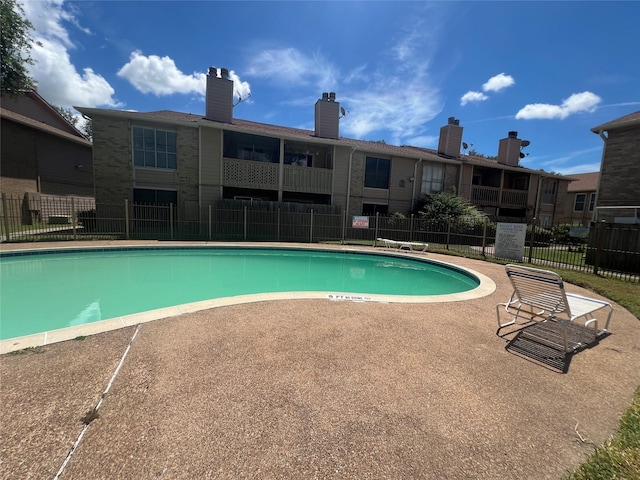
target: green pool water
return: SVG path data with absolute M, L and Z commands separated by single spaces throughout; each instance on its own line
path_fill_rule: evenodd
M 388 255 L 302 249 L 209 247 L 205 248 L 147 248 L 64 250 L 0 256 L 0 340 L 166 307 L 210 299 L 257 293 L 314 291 L 333 293 L 401 295 L 436 295 L 457 293 L 473 289 L 479 285 L 479 280 L 466 271 L 427 260 L 416 260 Z

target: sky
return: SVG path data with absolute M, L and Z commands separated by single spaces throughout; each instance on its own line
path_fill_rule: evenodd
M 30 52 L 36 63 L 28 69 L 42 96 L 51 104 L 67 108 L 75 106 L 140 111 L 170 110 L 204 115 L 205 76 L 210 66 L 228 68 L 234 81 L 235 118 L 296 128 L 314 130 L 314 105 L 324 92 L 333 92 L 347 114 L 340 120 L 340 136 L 365 140 L 383 140 L 389 144 L 437 148 L 439 131 L 450 116 L 459 119 L 468 148 L 486 155 L 497 155 L 499 140 L 516 130 L 519 138 L 529 140 L 521 166 L 569 175 L 599 170 L 604 141 L 590 129 L 640 109 L 640 42 L 637 35 L 640 2 L 444 1 L 294 1 L 100 1 L 18 0 L 34 29 L 30 35 L 39 42 Z

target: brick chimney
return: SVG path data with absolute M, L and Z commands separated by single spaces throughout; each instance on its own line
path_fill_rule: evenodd
M 233 81 L 228 78 L 229 74 L 228 68 L 220 68 L 220 76 L 218 76 L 218 69 L 214 67 L 210 67 L 207 75 L 206 94 L 206 106 L 205 117 L 210 120 L 227 123 L 231 123 L 233 115 Z
M 456 158 L 460 156 L 460 150 L 462 139 L 463 128 L 459 124 L 459 120 L 449 116 L 447 125 L 441 127 L 438 148 L 438 153 L 448 156 Z
M 499 142 L 499 147 L 497 161 L 502 164 L 513 166 L 518 166 L 520 157 L 522 139 L 517 138 L 518 132 L 516 131 L 510 131 L 507 138 L 501 139 Z
M 339 103 L 335 101 L 335 92 L 324 92 L 321 99 L 318 100 L 315 105 L 315 136 L 324 138 L 339 139 L 339 129 L 340 107 Z

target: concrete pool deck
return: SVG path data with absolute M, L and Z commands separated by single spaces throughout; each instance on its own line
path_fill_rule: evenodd
M 60 475 L 61 479 L 110 478 L 427 478 L 558 479 L 614 433 L 620 413 L 628 406 L 640 380 L 640 321 L 616 304 L 611 327 L 612 334 L 567 359 L 567 373 L 506 348 L 513 336 L 496 336 L 495 304 L 507 300 L 511 290 L 502 265 L 429 253 L 428 257 L 481 272 L 495 282 L 496 291 L 483 297 L 458 302 L 421 304 L 332 301 L 325 299 L 278 300 L 222 306 L 36 348 L 22 354 L 0 355 L 0 478 L 54 478 L 83 429 L 83 419 L 101 401 L 97 418 L 89 423 L 73 455 Z M 11 244 L 0 248 L 51 247 L 55 244 Z M 585 290 L 567 284 L 567 291 L 585 294 Z

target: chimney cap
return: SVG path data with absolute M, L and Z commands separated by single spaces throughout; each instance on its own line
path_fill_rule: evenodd
M 329 92 L 329 101 L 335 101 L 336 96 L 335 92 Z
M 448 120 L 448 124 L 450 125 L 454 125 L 459 126 L 460 121 L 454 117 L 449 117 Z
M 516 131 L 509 131 L 508 133 L 508 137 L 511 138 L 517 138 L 518 132 Z
M 322 95 L 322 100 L 328 101 L 329 97 L 329 93 L 327 92 L 323 92 Z
M 217 68 L 214 66 L 210 66 L 208 70 L 208 74 L 211 75 L 217 76 Z
M 229 74 L 229 70 L 226 68 L 221 68 L 220 70 L 220 74 L 221 78 L 226 79 L 228 78 Z

